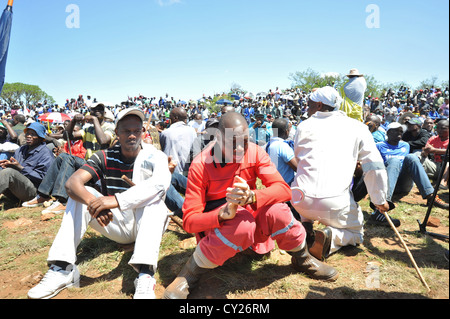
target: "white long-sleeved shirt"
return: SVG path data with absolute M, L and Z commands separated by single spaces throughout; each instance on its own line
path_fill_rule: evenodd
M 299 187 L 308 197 L 319 198 L 326 198 L 335 197 L 347 194 L 350 190 L 351 184 L 357 161 L 361 161 L 364 174 L 364 179 L 369 194 L 373 203 L 379 205 L 386 203 L 387 183 L 387 175 L 383 161 L 367 126 L 358 121 L 348 117 L 341 110 L 331 112 L 317 112 L 310 118 L 299 125 L 294 141 L 295 151 L 295 156 L 298 162 L 298 168 L 292 187 Z

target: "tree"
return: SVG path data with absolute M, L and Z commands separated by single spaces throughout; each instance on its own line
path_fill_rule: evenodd
M 53 98 L 41 89 L 36 85 L 31 85 L 17 82 L 15 83 L 5 83 L 0 98 L 4 103 L 10 107 L 17 105 L 26 105 L 24 106 L 34 105 L 39 102 L 43 102 L 46 100 L 48 104 L 54 104 L 55 102 Z

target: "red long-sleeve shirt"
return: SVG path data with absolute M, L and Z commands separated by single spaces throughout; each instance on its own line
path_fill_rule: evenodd
M 286 184 L 267 154 L 263 149 L 255 144 L 250 142 L 246 153 L 241 163 L 229 163 L 222 165 L 214 161 L 213 148 L 214 145 L 209 145 L 196 157 L 191 165 L 189 172 L 185 197 L 183 208 L 183 225 L 185 230 L 190 233 L 199 233 L 209 229 L 220 227 L 216 210 L 209 212 L 205 212 L 205 207 L 208 202 L 223 200 L 226 196 L 226 189 L 233 186 L 234 176 L 238 175 L 246 181 L 250 187 L 255 193 L 257 201 L 254 205 L 246 207 L 254 213 L 261 207 L 291 200 L 291 188 Z M 257 177 L 261 180 L 265 188 L 257 190 L 256 185 Z

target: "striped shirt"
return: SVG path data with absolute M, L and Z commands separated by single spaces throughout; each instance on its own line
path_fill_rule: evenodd
M 101 145 L 98 143 L 97 138 L 95 133 L 95 129 L 94 125 L 88 125 L 81 130 L 80 131 L 82 136 L 84 147 L 86 148 L 86 152 L 85 159 L 89 159 L 94 153 L 102 149 Z M 101 127 L 104 133 L 111 137 L 111 143 L 115 140 L 115 125 L 112 123 L 106 122 L 105 121 Z
M 121 152 L 120 144 L 116 144 L 114 147 L 94 153 L 81 168 L 82 169 L 90 173 L 92 177 L 92 182 L 96 183 L 97 181 L 101 181 L 102 187 L 102 193 L 106 196 L 113 196 L 117 193 L 122 193 L 131 187 L 126 182 L 122 180 L 122 176 L 124 175 L 131 179 L 132 179 L 134 165 L 134 161 L 130 163 L 125 162 Z

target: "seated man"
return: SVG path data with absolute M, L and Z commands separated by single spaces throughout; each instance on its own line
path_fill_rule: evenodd
M 294 152 L 293 147 L 289 144 L 287 140 L 289 136 L 289 121 L 285 118 L 277 118 L 272 124 L 273 136 L 265 146 L 266 151 L 269 155 L 271 160 L 276 166 L 278 171 L 288 185 L 292 183 L 297 170 L 297 163 Z M 300 217 L 298 213 L 291 205 L 289 201 L 287 203 L 296 219 L 300 221 Z
M 118 113 L 116 131 L 119 143 L 109 149 L 95 153 L 84 166 L 72 175 L 66 183 L 67 192 L 70 198 L 58 233 L 49 251 L 48 260 L 50 268 L 42 281 L 28 292 L 28 297 L 34 299 L 51 298 L 64 288 L 79 284 L 80 275 L 76 265 L 76 250 L 88 226 L 90 226 L 108 238 L 121 244 L 135 243 L 134 252 L 129 263 L 139 274 L 135 282 L 136 290 L 134 298 L 155 298 L 154 288 L 155 284 L 154 274 L 156 270 L 161 239 L 167 222 L 168 211 L 163 199 L 171 182 L 167 156 L 149 144 L 142 143 L 144 112 L 135 108 L 128 108 Z M 101 180 L 104 187 L 104 195 L 94 189 L 85 186 L 86 182 Z M 123 174 L 134 182 L 135 186 L 131 186 L 122 179 Z
M 445 154 L 448 147 L 449 135 L 449 120 L 442 120 L 437 123 L 436 129 L 437 135 L 430 138 L 425 146 L 422 151 L 421 156 L 421 161 L 423 165 L 428 176 L 432 179 L 441 184 L 444 188 L 448 182 L 448 162 L 444 170 L 443 181 L 438 181 L 436 180 L 439 176 L 441 170 L 441 166 L 443 162 L 443 158 Z M 432 159 L 430 159 L 429 155 L 432 155 Z
M 387 140 L 376 144 L 377 147 L 383 159 L 386 169 L 388 177 L 388 185 L 387 200 L 391 201 L 394 194 L 404 195 L 409 193 L 413 187 L 415 182 L 423 199 L 430 200 L 434 193 L 434 189 L 418 157 L 414 154 L 410 154 L 409 144 L 401 140 L 403 133 L 403 126 L 399 123 L 395 122 L 388 125 L 387 136 Z M 369 223 L 389 226 L 388 222 L 382 214 L 376 210 L 370 217 Z M 435 201 L 435 205 L 444 209 L 445 203 L 437 195 Z M 398 227 L 401 221 L 393 219 L 394 225 Z
M 333 281 L 337 279 L 338 273 L 335 269 L 310 256 L 305 240 L 306 235 L 303 226 L 293 216 L 285 202 L 291 199 L 291 191 L 278 172 L 265 151 L 253 143 L 249 142 L 249 131 L 247 122 L 241 114 L 234 112 L 229 112 L 221 117 L 216 140 L 203 150 L 194 160 L 189 171 L 185 201 L 183 207 L 183 227 L 189 233 L 195 233 L 198 241 L 196 249 L 174 281 L 166 289 L 164 297 L 168 299 L 186 299 L 201 275 L 211 269 L 221 266 L 229 259 L 250 247 L 258 254 L 268 253 L 275 247 L 274 240 L 276 240 L 279 248 L 287 251 L 292 257 L 292 262 L 296 270 L 305 273 L 315 279 Z M 261 178 L 264 189 L 256 189 L 256 178 Z
M 39 186 L 44 176 L 54 160 L 54 155 L 46 146 L 45 142 L 46 130 L 42 124 L 36 122 L 29 125 L 25 130 L 26 144 L 16 150 L 13 156 L 9 159 L 0 160 L 0 166 L 4 169 L 0 171 L 0 194 L 5 194 L 6 196 L 16 200 L 25 201 L 29 200 L 35 197 Z
M 27 202 L 23 203 L 23 207 L 33 207 L 42 206 L 44 202 L 49 201 L 53 196 L 56 200 L 52 205 L 43 211 L 43 213 L 60 213 L 65 211 L 65 205 L 68 199 L 67 193 L 65 189 L 65 184 L 71 175 L 82 166 L 85 164 L 85 160 L 89 159 L 95 151 L 108 148 L 115 137 L 114 132 L 114 124 L 106 122 L 104 117 L 105 109 L 103 103 L 94 104 L 90 110 L 91 114 L 84 116 L 80 114 L 76 114 L 70 123 L 67 131 L 71 144 L 82 139 L 84 147 L 83 153 L 85 154 L 82 158 L 76 154 L 64 153 L 60 154 L 49 169 L 38 189 L 38 195 L 33 199 Z M 77 123 L 83 123 L 91 124 L 83 130 L 74 129 Z
M 406 121 L 407 131 L 403 133 L 402 140 L 409 144 L 410 153 L 421 152 L 423 147 L 425 147 L 426 144 L 431 135 L 428 131 L 422 128 L 422 123 L 417 116 Z
M 13 131 L 8 121 L 4 120 L 0 120 L 0 160 L 10 159 L 10 158 L 19 147 L 20 146 L 16 143 L 15 143 L 13 138 L 17 136 L 16 132 Z M 15 134 L 13 135 L 15 136 L 11 136 L 11 133 Z M 0 166 L 0 170 L 2 169 Z

